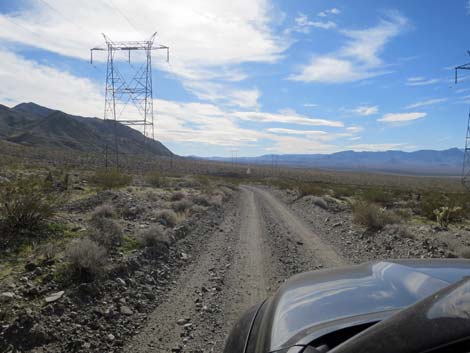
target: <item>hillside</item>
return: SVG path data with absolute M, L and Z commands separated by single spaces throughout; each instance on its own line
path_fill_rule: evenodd
M 344 151 L 331 154 L 296 154 L 274 155 L 265 155 L 257 157 L 247 157 L 237 158 L 237 162 L 267 165 L 298 167 L 299 168 L 313 168 L 347 170 L 384 172 L 389 173 L 420 174 L 435 175 L 460 175 L 464 156 L 463 151 L 456 148 L 441 151 L 433 150 L 423 150 L 411 152 L 398 151 L 366 152 Z M 225 161 L 231 161 L 231 158 L 214 157 L 210 160 Z
M 32 103 L 23 103 L 11 108 L 0 105 L 0 140 L 24 146 L 37 147 L 85 152 L 102 152 L 106 145 L 114 146 L 114 137 L 117 136 L 118 148 L 121 153 L 136 154 L 151 154 L 159 156 L 168 156 L 173 153 L 159 142 L 147 138 L 137 131 L 127 126 L 118 123 L 115 127 L 113 122 L 95 118 L 88 118 L 66 114 L 60 111 L 51 109 Z

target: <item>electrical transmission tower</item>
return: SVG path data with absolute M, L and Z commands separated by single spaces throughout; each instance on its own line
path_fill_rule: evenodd
M 462 169 L 462 182 L 464 186 L 468 189 L 470 189 L 470 110 L 467 122 L 466 136 L 464 153 L 464 157 Z M 470 62 L 459 66 L 455 67 L 455 84 L 458 80 L 458 70 L 470 70 Z M 470 51 L 468 53 L 470 56 Z
M 93 65 L 93 53 L 96 51 L 107 51 L 107 65 L 106 76 L 105 97 L 104 120 L 110 120 L 114 122 L 114 142 L 112 148 L 106 141 L 105 152 L 105 164 L 107 169 L 110 160 L 108 156 L 110 152 L 114 153 L 114 159 L 115 167 L 119 168 L 119 157 L 117 127 L 117 123 L 132 126 L 140 126 L 144 136 L 149 138 L 154 139 L 154 122 L 153 99 L 152 68 L 152 50 L 166 50 L 166 55 L 167 63 L 169 60 L 169 47 L 167 46 L 154 44 L 156 32 L 148 40 L 142 41 L 123 41 L 115 42 L 111 40 L 104 34 L 105 45 L 92 48 L 91 53 L 90 61 Z M 145 56 L 144 62 L 137 68 L 131 67 L 131 52 L 136 51 L 143 51 Z M 124 53 L 130 68 L 125 69 L 132 72 L 125 76 L 119 69 L 120 65 L 118 63 L 123 61 L 123 55 L 119 58 L 115 57 L 119 53 Z M 132 105 L 137 111 L 137 115 L 129 116 L 129 109 L 125 110 L 128 105 Z

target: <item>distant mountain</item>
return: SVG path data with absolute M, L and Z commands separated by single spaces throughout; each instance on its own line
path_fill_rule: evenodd
M 173 154 L 161 143 L 148 138 L 139 132 L 127 126 L 117 123 L 96 118 L 88 118 L 66 114 L 66 113 L 41 106 L 34 103 L 22 103 L 12 108 L 0 105 L 0 139 L 19 145 L 35 147 L 39 147 L 86 152 L 102 152 L 106 145 L 114 146 L 116 137 L 119 151 L 123 153 L 140 154 L 149 154 L 161 156 L 169 156 Z
M 441 151 L 433 150 L 421 150 L 413 152 L 394 151 L 372 152 L 364 152 L 346 151 L 330 154 L 295 154 L 273 155 L 265 155 L 257 157 L 245 157 L 237 158 L 237 163 L 244 163 L 295 167 L 345 170 L 370 171 L 402 174 L 441 175 L 460 175 L 462 167 L 464 152 L 456 148 Z M 232 158 L 213 157 L 209 160 L 224 161 L 232 161 Z

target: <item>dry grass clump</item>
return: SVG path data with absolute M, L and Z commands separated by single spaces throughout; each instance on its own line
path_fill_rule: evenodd
M 144 249 L 145 253 L 150 257 L 156 259 L 154 258 L 167 257 L 169 254 L 169 248 L 170 242 L 168 237 L 159 226 L 154 226 L 149 228 L 142 231 L 139 235 L 139 242 Z
M 201 205 L 195 204 L 189 210 L 191 215 L 199 213 L 202 213 L 206 211 L 207 209 L 207 207 Z
M 181 191 L 177 191 L 173 193 L 170 198 L 171 201 L 179 201 L 185 198 L 185 193 Z
M 103 205 L 99 206 L 92 212 L 91 218 L 91 221 L 94 222 L 98 221 L 99 219 L 106 218 L 117 218 L 117 215 L 115 210 L 114 207 L 108 204 Z
M 173 210 L 169 209 L 162 209 L 155 214 L 156 219 L 165 225 L 170 227 L 174 227 L 177 223 L 178 222 L 178 218 L 176 214 Z
M 210 199 L 208 195 L 202 194 L 198 195 L 196 195 L 193 199 L 193 201 L 196 205 L 205 206 L 207 207 L 211 205 Z
M 122 243 L 123 234 L 121 226 L 119 225 L 117 221 L 111 218 L 106 218 L 105 217 L 92 219 L 90 222 L 91 227 L 90 232 L 90 238 L 97 243 L 105 248 L 110 249 L 113 247 L 121 245 Z
M 83 239 L 78 239 L 71 242 L 66 249 L 66 259 L 69 265 L 69 269 L 72 277 L 85 281 L 90 281 L 100 274 L 106 261 L 106 250 L 98 244 L 89 238 L 81 238 Z
M 176 201 L 171 204 L 171 208 L 176 212 L 178 213 L 182 213 L 189 209 L 193 206 L 193 203 L 191 201 L 187 200 L 179 200 L 181 201 Z
M 119 188 L 130 185 L 133 179 L 131 175 L 128 175 L 122 172 L 117 169 L 109 169 L 105 170 L 100 170 L 96 171 L 94 175 L 91 177 L 91 181 L 96 185 L 104 189 L 108 189 Z
M 385 225 L 389 224 L 398 223 L 399 221 L 398 217 L 392 212 L 385 209 L 381 208 L 376 204 L 361 200 L 353 203 L 352 206 L 353 219 L 355 223 L 365 226 L 368 230 L 375 231 L 382 229 Z

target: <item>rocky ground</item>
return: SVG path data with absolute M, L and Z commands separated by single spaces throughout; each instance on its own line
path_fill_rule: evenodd
M 318 205 L 318 197 L 308 196 L 300 198 L 292 191 L 283 191 L 272 189 L 271 191 L 279 198 L 320 236 L 334 247 L 339 254 L 353 263 L 359 263 L 374 260 L 409 258 L 445 258 L 460 257 L 461 250 L 470 246 L 470 226 L 465 223 L 452 224 L 446 228 L 442 228 L 436 223 L 421 219 L 409 220 L 399 224 L 387 225 L 384 229 L 373 232 L 368 231 L 362 227 L 354 224 L 350 209 L 344 201 L 327 198 L 327 208 Z
M 415 223 L 389 226 L 373 234 L 352 223 L 351 211 L 342 200 L 327 199 L 327 207 L 318 206 L 318 200 L 308 196 L 300 198 L 293 192 L 252 185 L 242 186 L 232 192 L 222 189 L 210 194 L 217 199 L 192 213 L 188 211 L 185 218 L 172 228 L 152 212 L 153 208 L 171 208 L 171 196 L 163 189 L 149 196 L 148 190 L 123 190 L 98 196 L 80 198 L 68 205 L 68 212 L 64 215 L 70 223 L 79 223 L 95 208 L 104 202 L 112 203 L 124 216 L 119 222 L 128 236 L 157 222 L 166 228 L 171 242 L 167 256 L 154 260 L 148 258 L 141 248 L 112 256 L 113 270 L 102 280 L 63 288 L 52 275 L 58 268 L 55 262 L 28 263 L 19 276 L 9 283 L 3 281 L 0 289 L 2 305 L 7 305 L 14 317 L 3 316 L 0 340 L 0 351 L 65 352 L 221 352 L 228 332 L 242 312 L 272 293 L 288 278 L 296 273 L 378 259 L 416 257 L 456 257 L 459 247 L 470 245 L 469 230 L 462 225 L 443 230 L 430 223 Z M 181 186 L 188 199 L 195 200 L 197 195 Z

